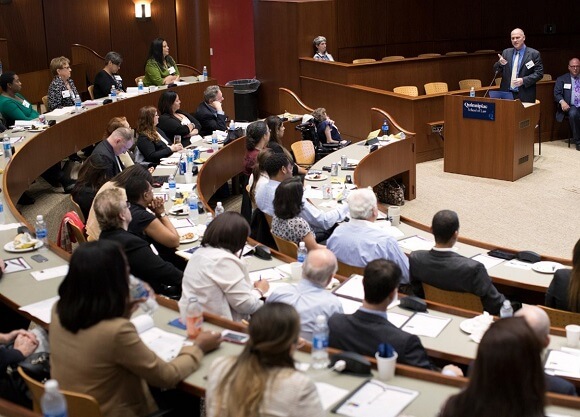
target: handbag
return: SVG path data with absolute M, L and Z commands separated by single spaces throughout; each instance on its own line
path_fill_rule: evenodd
M 391 205 L 402 206 L 404 205 L 404 185 L 400 184 L 395 180 L 391 179 L 382 182 L 372 188 L 375 193 L 379 202 Z
M 226 145 L 243 136 L 244 134 L 242 127 L 238 127 L 234 129 L 228 129 L 226 138 L 224 141 L 224 145 Z
M 21 405 L 30 407 L 32 403 L 32 397 L 24 380 L 17 371 L 19 365 L 28 376 L 44 384 L 50 377 L 50 354 L 47 352 L 37 352 L 30 355 L 22 361 L 17 364 L 9 365 L 6 369 L 7 385 L 2 384 L 4 390 L 3 394 L 8 394 L 12 401 Z

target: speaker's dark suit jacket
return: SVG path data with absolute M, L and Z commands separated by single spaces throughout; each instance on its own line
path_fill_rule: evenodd
M 358 353 L 367 356 L 374 357 L 380 343 L 390 343 L 398 354 L 397 362 L 428 369 L 436 369 L 429 359 L 418 337 L 400 330 L 384 318 L 377 315 L 358 310 L 352 315 L 336 313 L 329 319 L 328 324 L 330 332 L 329 337 L 329 345 L 334 348 Z
M 520 55 L 519 64 L 519 68 L 517 78 L 523 78 L 523 85 L 518 88 L 519 98 L 522 102 L 528 102 L 533 103 L 536 99 L 536 83 L 542 79 L 543 75 L 543 65 L 539 51 L 526 46 L 523 58 Z M 510 91 L 510 85 L 513 60 L 514 48 L 507 48 L 502 53 L 503 58 L 507 60 L 507 65 L 501 66 L 498 61 L 494 65 L 494 70 L 500 70 L 500 74 L 502 78 L 500 89 L 503 91 Z M 531 62 L 534 64 L 529 68 L 525 65 Z
M 422 282 L 443 290 L 470 293 L 480 297 L 485 311 L 497 316 L 505 298 L 494 286 L 483 264 L 452 251 L 443 251 L 432 250 L 428 251 L 413 251 L 409 257 L 411 286 L 415 295 L 424 298 Z

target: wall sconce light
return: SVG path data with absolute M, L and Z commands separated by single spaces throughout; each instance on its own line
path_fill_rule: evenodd
M 135 16 L 138 21 L 147 21 L 151 20 L 151 5 L 150 3 L 142 2 L 137 2 L 135 5 Z

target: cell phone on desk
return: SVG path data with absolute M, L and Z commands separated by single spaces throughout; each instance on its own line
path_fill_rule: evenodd
M 48 260 L 47 258 L 42 255 L 38 254 L 35 255 L 31 256 L 32 257 L 30 258 L 39 263 L 47 262 Z
M 226 329 L 222 332 L 222 336 L 223 340 L 233 343 L 240 344 L 246 344 L 249 339 L 249 335 L 247 334 Z
M 345 183 L 348 184 L 352 184 L 352 179 L 351 175 L 346 175 L 345 179 Z

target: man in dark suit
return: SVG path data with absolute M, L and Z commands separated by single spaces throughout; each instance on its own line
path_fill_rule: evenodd
M 580 151 L 580 59 L 574 58 L 569 61 L 568 70 L 570 72 L 557 78 L 554 89 L 554 93 L 555 101 L 558 103 L 557 108 L 556 121 L 562 122 L 566 113 L 568 115 L 574 142 L 578 151 Z
M 537 306 L 528 305 L 524 305 L 521 309 L 516 312 L 515 316 L 524 318 L 529 326 L 530 326 L 538 338 L 542 347 L 547 348 L 550 342 L 550 337 L 549 333 L 550 327 L 550 319 L 546 312 Z M 545 374 L 546 386 L 547 391 L 560 394 L 576 396 L 577 394 L 574 385 L 570 382 L 560 377 L 551 375 Z
M 112 132 L 110 136 L 100 142 L 95 148 L 92 153 L 94 155 L 102 155 L 108 163 L 107 174 L 108 178 L 112 178 L 123 170 L 124 166 L 118 156 L 125 152 L 133 146 L 133 131 L 127 127 L 121 127 Z
M 500 88 L 503 91 L 508 91 L 513 93 L 514 99 L 520 99 L 520 101 L 534 103 L 536 99 L 536 83 L 542 79 L 543 75 L 543 66 L 540 54 L 537 50 L 530 48 L 525 45 L 525 34 L 521 29 L 517 28 L 511 32 L 511 40 L 513 47 L 505 49 L 502 54 L 498 54 L 499 60 L 494 65 L 494 70 L 498 72 L 501 71 L 502 78 Z
M 442 210 L 435 214 L 432 221 L 432 232 L 436 242 L 434 248 L 428 251 L 422 250 L 412 252 L 409 257 L 411 286 L 415 295 L 425 298 L 422 282 L 443 290 L 470 293 L 480 297 L 485 311 L 495 315 L 499 314 L 500 309 L 505 299 L 503 295 L 499 293 L 492 283 L 484 265 L 479 262 L 456 253 L 453 249 L 458 237 L 459 223 L 457 214 L 450 210 Z
M 398 355 L 397 362 L 405 364 L 433 370 L 437 369 L 430 361 L 418 337 L 401 330 L 389 322 L 387 318 L 387 306 L 397 297 L 397 290 L 402 274 L 398 265 L 382 258 L 369 262 L 365 268 L 363 278 L 364 300 L 361 308 L 351 315 L 336 313 L 328 320 L 329 334 L 329 346 L 346 351 L 352 351 L 367 356 L 374 357 L 380 343 L 387 343 L 393 346 Z M 462 375 L 461 370 L 453 365 L 448 365 L 444 368 L 445 374 Z
M 223 95 L 217 84 L 206 88 L 204 95 L 204 101 L 198 106 L 195 117 L 201 125 L 201 128 L 199 134 L 203 136 L 211 135 L 215 130 L 220 130 L 225 131 L 227 128 L 227 117 L 222 109 Z
M 124 189 L 112 188 L 99 193 L 94 201 L 95 213 L 101 229 L 100 239 L 112 240 L 120 244 L 127 258 L 131 274 L 149 283 L 155 292 L 176 298 L 181 295 L 181 285 L 183 272 L 170 263 L 162 259 L 158 254 L 154 253 L 149 244 L 143 239 L 127 231 L 128 225 L 132 219 L 130 208 Z

